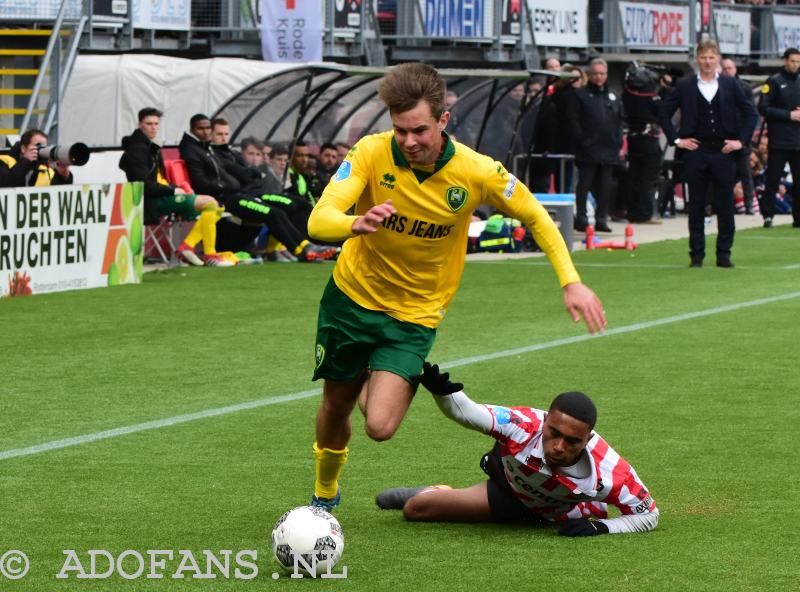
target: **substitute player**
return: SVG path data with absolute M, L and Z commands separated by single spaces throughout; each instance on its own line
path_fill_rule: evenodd
M 466 427 L 494 437 L 497 441 L 493 449 L 482 458 L 481 467 L 490 479 L 464 489 L 454 490 L 445 486 L 422 488 L 397 488 L 386 490 L 377 496 L 376 502 L 382 509 L 402 509 L 407 521 L 491 522 L 554 522 L 560 525 L 559 534 L 566 536 L 592 536 L 601 534 L 652 531 L 658 524 L 659 512 L 653 499 L 633 468 L 593 430 L 597 413 L 593 403 L 584 393 L 570 392 L 557 395 L 547 412 L 529 407 L 508 407 L 476 404 L 463 391 L 463 384 L 450 382 L 448 373 L 440 374 L 438 366 L 425 363 L 421 383 L 435 395 L 436 402 L 446 416 Z M 609 504 L 617 507 L 623 515 L 609 519 L 606 508 Z
M 551 218 L 527 188 L 497 162 L 453 141 L 444 131 L 450 116 L 444 109 L 445 82 L 434 68 L 420 63 L 405 63 L 390 70 L 378 90 L 390 113 L 393 130 L 360 139 L 342 163 L 309 217 L 309 236 L 326 242 L 347 241 L 323 295 L 319 313 L 314 380 L 324 378 L 323 401 L 316 421 L 316 483 L 312 503 L 332 510 L 339 502 L 338 476 L 346 459 L 351 430 L 350 415 L 363 388 L 360 403 L 366 417 L 366 433 L 377 441 L 387 440 L 396 432 L 414 396 L 412 377 L 417 376 L 432 345 L 436 331 L 458 287 L 464 264 L 468 229 L 472 212 L 485 202 L 524 222 L 548 257 L 558 276 L 567 310 L 578 323 L 582 315 L 591 333 L 602 330 L 606 323 L 602 305 L 593 292 L 581 283 L 563 240 Z M 355 215 L 344 214 L 355 205 Z

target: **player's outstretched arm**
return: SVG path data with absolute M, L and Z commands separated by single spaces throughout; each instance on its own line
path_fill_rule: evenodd
M 489 435 L 493 426 L 493 418 L 491 412 L 486 406 L 474 402 L 462 391 L 464 384 L 451 382 L 449 372 L 441 373 L 438 365 L 425 362 L 423 366 L 423 373 L 417 378 L 419 383 L 432 393 L 436 402 L 440 409 L 447 417 L 468 428 Z
M 575 323 L 579 323 L 582 317 L 590 333 L 602 332 L 605 328 L 607 323 L 603 306 L 600 300 L 591 289 L 581 282 L 568 283 L 563 288 L 563 294 L 565 306 Z
M 351 232 L 356 235 L 372 233 L 376 232 L 386 218 L 397 212 L 390 199 L 385 202 L 376 205 L 371 208 L 363 215 L 355 219 L 351 228 Z

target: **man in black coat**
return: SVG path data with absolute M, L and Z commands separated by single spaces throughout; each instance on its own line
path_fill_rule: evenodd
M 800 181 L 800 78 L 798 74 L 800 70 L 800 49 L 790 48 L 783 53 L 784 69 L 770 78 L 763 86 L 759 106 L 759 111 L 767 122 L 769 134 L 768 156 L 765 189 L 760 207 L 764 220 L 764 227 L 771 227 L 775 209 L 775 197 L 786 162 L 789 161 L 795 189 Z M 793 188 L 793 227 L 800 229 L 800 193 Z
M 589 84 L 576 90 L 571 96 L 567 111 L 569 131 L 576 142 L 576 161 L 578 169 L 578 181 L 576 189 L 576 215 L 574 224 L 576 230 L 585 231 L 588 220 L 586 212 L 587 195 L 590 189 L 595 199 L 595 230 L 602 232 L 612 231 L 607 223 L 609 198 L 614 167 L 619 164 L 619 154 L 622 144 L 623 107 L 620 98 L 607 88 L 608 66 L 604 59 L 596 58 L 589 63 Z
M 737 154 L 736 172 L 737 178 L 741 181 L 745 204 L 745 210 L 747 214 L 753 215 L 753 203 L 755 192 L 750 163 L 751 149 L 751 145 L 745 145 Z M 749 83 L 738 76 L 738 69 L 734 60 L 727 58 L 722 60 L 721 65 L 721 74 L 724 76 L 733 76 L 748 98 L 752 99 L 753 95 L 753 89 Z M 742 125 L 742 120 L 738 123 Z
M 757 115 L 754 104 L 744 93 L 734 78 L 718 75 L 720 56 L 717 44 L 713 41 L 703 41 L 697 46 L 696 57 L 700 74 L 681 79 L 672 93 L 668 94 L 662 102 L 659 114 L 662 127 L 670 143 L 684 151 L 685 174 L 689 188 L 689 222 L 691 267 L 702 267 L 705 251 L 705 219 L 706 189 L 713 184 L 714 205 L 718 220 L 718 235 L 716 245 L 716 262 L 719 267 L 733 267 L 731 252 L 735 230 L 733 189 L 736 176 L 736 153 L 750 142 L 757 120 Z M 676 130 L 671 118 L 679 108 L 681 113 L 680 129 Z

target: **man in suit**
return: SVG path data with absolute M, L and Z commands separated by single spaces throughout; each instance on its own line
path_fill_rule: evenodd
M 732 268 L 731 252 L 735 230 L 733 189 L 736 176 L 736 154 L 749 143 L 757 122 L 757 113 L 751 97 L 747 97 L 733 77 L 719 76 L 720 53 L 716 42 L 708 40 L 698 44 L 696 55 L 699 74 L 679 80 L 674 91 L 663 100 L 660 109 L 660 121 L 669 142 L 683 150 L 684 169 L 689 188 L 689 222 L 691 267 L 702 267 L 705 251 L 704 221 L 707 189 L 713 187 L 714 206 L 717 214 L 719 230 L 716 245 L 716 263 L 718 267 Z M 680 129 L 676 130 L 671 118 L 679 108 L 681 113 Z

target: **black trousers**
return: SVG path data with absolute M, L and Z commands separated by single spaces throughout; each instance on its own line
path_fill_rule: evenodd
M 735 209 L 733 192 L 736 176 L 736 153 L 724 154 L 718 151 L 711 151 L 700 148 L 693 151 L 684 151 L 683 158 L 685 166 L 684 171 L 689 190 L 689 228 L 690 254 L 692 258 L 703 258 L 705 254 L 705 210 L 708 191 L 713 191 L 713 205 L 716 212 L 718 225 L 718 235 L 716 245 L 716 254 L 718 258 L 730 257 L 735 231 L 735 223 L 734 219 Z
M 576 225 L 585 225 L 587 221 L 586 207 L 588 192 L 591 190 L 596 202 L 595 216 L 596 224 L 606 224 L 608 216 L 608 203 L 613 170 L 613 165 L 609 164 L 578 162 L 578 179 L 576 191 Z
M 266 201 L 259 197 L 250 197 L 234 196 L 221 199 L 227 211 L 244 221 L 268 226 L 270 233 L 274 236 L 292 252 L 305 238 L 294 226 L 286 211 L 286 207 L 276 203 Z
M 763 218 L 775 216 L 775 197 L 785 165 L 788 161 L 795 187 L 800 187 L 800 150 L 770 149 L 768 151 L 768 157 L 766 175 L 766 184 L 764 194 L 759 204 Z M 796 189 L 793 194 L 793 204 L 792 213 L 795 221 L 800 221 L 800 206 L 796 205 L 800 202 L 800 198 L 795 198 Z
M 646 135 L 628 136 L 628 159 L 629 163 L 628 176 L 628 181 L 630 185 L 630 193 L 627 201 L 628 219 L 633 222 L 645 221 L 651 219 L 656 209 L 656 186 L 662 162 L 662 153 L 658 138 Z

